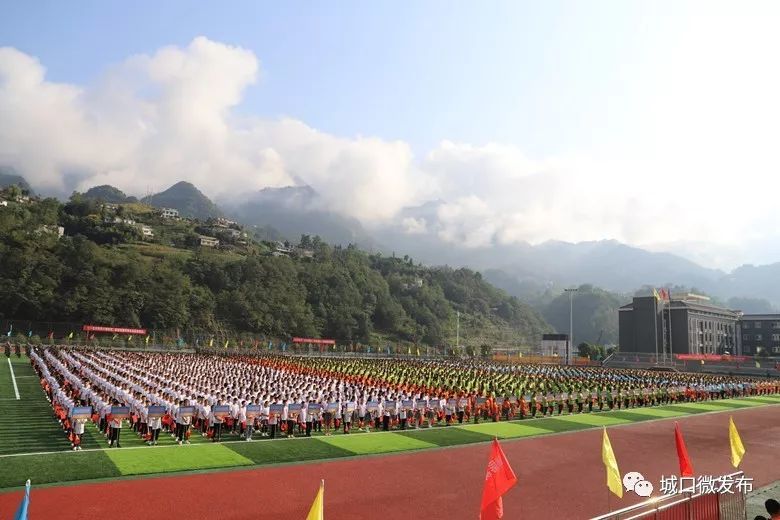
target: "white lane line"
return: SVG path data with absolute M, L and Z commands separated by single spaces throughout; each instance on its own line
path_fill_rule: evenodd
M 11 374 L 14 389 L 16 400 L 20 400 L 20 397 L 13 368 L 10 358 L 7 358 L 9 367 Z

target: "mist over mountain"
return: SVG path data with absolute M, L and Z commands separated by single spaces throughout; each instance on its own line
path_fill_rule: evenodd
M 303 234 L 320 237 L 328 243 L 344 245 L 353 244 L 370 251 L 376 248 L 376 242 L 357 219 L 345 217 L 340 214 L 322 208 L 323 202 L 313 188 L 307 186 L 291 187 L 267 188 L 249 195 L 248 198 L 233 206 L 229 206 L 230 201 L 221 201 L 230 216 L 247 225 L 254 226 L 271 226 L 289 240 L 297 240 Z
M 418 206 L 403 209 L 391 224 L 376 224 L 366 227 L 359 220 L 328 209 L 325 202 L 314 189 L 306 185 L 264 189 L 245 195 L 242 199 L 220 198 L 220 207 L 190 182 L 180 181 L 161 193 L 146 197 L 141 200 L 156 207 L 170 207 L 179 210 L 182 216 L 204 219 L 226 215 L 246 225 L 261 239 L 296 241 L 303 234 L 320 237 L 329 243 L 343 245 L 354 244 L 365 250 L 410 257 L 415 261 L 430 265 L 446 265 L 480 270 L 491 283 L 539 308 L 547 304 L 566 287 L 587 284 L 620 295 L 630 294 L 645 286 L 679 286 L 695 287 L 719 299 L 730 307 L 752 313 L 770 312 L 780 307 L 780 262 L 761 266 L 745 265 L 730 272 L 704 267 L 679 255 L 648 251 L 612 240 L 578 242 L 549 241 L 536 245 L 525 242 L 506 243 L 494 242 L 488 246 L 469 246 L 465 237 L 454 236 L 432 224 L 441 213 L 445 201 L 433 200 Z M 84 196 L 112 202 L 127 202 L 135 199 L 113 186 L 103 185 L 90 188 Z M 0 169 L 0 180 L 29 187 L 24 178 Z
M 13 168 L 0 166 L 0 188 L 4 188 L 13 185 L 17 185 L 24 190 L 32 191 L 31 187 L 23 177 L 16 172 Z

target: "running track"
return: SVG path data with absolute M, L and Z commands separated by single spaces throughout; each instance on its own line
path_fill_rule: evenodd
M 109 518 L 113 520 L 136 520 L 141 517 L 178 518 L 196 516 L 230 519 L 304 519 L 322 478 L 326 479 L 325 518 L 334 519 L 426 518 L 477 519 L 489 446 L 482 444 L 403 454 L 245 470 L 139 479 L 32 489 L 30 519 Z M 601 454 L 601 429 L 521 440 L 502 441 L 502 446 L 520 482 L 504 498 L 505 518 L 565 518 L 570 519 L 587 518 L 642 500 L 626 492 L 622 500 L 613 495 L 609 503 Z M 729 461 L 728 416 L 733 415 L 747 452 L 741 468 L 747 477 L 752 477 L 756 488 L 780 479 L 780 405 L 678 418 L 697 475 L 721 475 L 734 471 Z M 622 473 L 639 470 L 657 489 L 661 475 L 678 474 L 672 419 L 607 429 Z M 11 518 L 21 498 L 20 492 L 0 494 L 0 519 Z

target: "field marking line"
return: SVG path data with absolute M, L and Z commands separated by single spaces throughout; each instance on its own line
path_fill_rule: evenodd
M 20 396 L 12 364 L 10 358 L 7 358 L 8 364 L 10 371 L 12 379 L 15 395 L 16 400 L 20 400 Z
M 535 438 L 579 433 L 585 431 L 606 426 L 611 429 L 670 420 L 676 420 L 699 416 L 756 409 L 767 407 L 780 407 L 779 403 L 765 403 L 758 406 L 706 411 L 697 413 L 686 413 L 682 415 L 633 421 L 611 425 L 589 425 L 581 423 L 584 427 L 576 430 L 553 431 L 521 437 L 509 437 L 502 439 L 502 442 L 519 441 Z M 188 445 L 169 444 L 160 446 L 150 446 L 146 445 L 117 448 L 122 451 L 177 448 L 184 449 L 197 447 L 246 443 L 246 440 L 231 440 L 215 443 L 206 441 Z M 380 456 L 439 449 L 464 447 L 476 444 L 493 442 L 489 439 L 484 441 L 423 448 L 390 451 L 386 452 L 348 455 L 347 458 L 352 457 Z M 26 456 L 116 451 L 117 449 L 106 446 L 101 448 L 90 448 L 75 452 L 70 449 L 55 451 L 16 453 L 4 454 L 0 455 L 0 459 Z M 368 434 L 374 436 L 381 434 L 401 434 L 409 432 L 437 431 L 446 427 L 440 426 L 433 428 L 410 429 L 412 430 L 375 431 Z M 311 437 L 298 436 L 290 438 L 285 437 L 276 439 L 257 440 L 257 442 L 291 442 L 312 439 L 318 440 L 321 436 Z M 256 466 L 266 467 L 278 464 L 289 464 L 289 461 L 280 463 L 256 464 Z M 331 459 L 308 459 L 300 463 L 312 463 Z M 518 420 L 505 423 L 532 426 L 534 424 L 522 423 Z M 460 425 L 452 425 L 453 429 L 466 430 Z M 612 410 L 598 413 L 606 415 L 613 411 L 618 412 L 623 410 Z M 523 420 L 529 422 L 543 419 L 543 418 Z M 154 473 L 154 475 L 163 475 L 167 473 Z M 247 466 L 236 466 L 241 469 Z M 545 429 L 541 425 L 536 428 Z M 482 424 L 495 424 L 493 423 L 478 423 Z M 552 419 L 558 416 L 545 418 Z M 64 481 L 68 482 L 80 482 L 78 481 Z

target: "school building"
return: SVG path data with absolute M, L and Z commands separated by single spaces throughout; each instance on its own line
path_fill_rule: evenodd
M 650 296 L 633 298 L 632 302 L 619 309 L 619 345 L 622 352 L 656 353 L 660 356 L 664 354 L 723 354 L 742 355 L 740 332 L 741 312 L 725 309 L 711 304 L 708 297 L 692 294 L 674 294 L 667 300 Z

